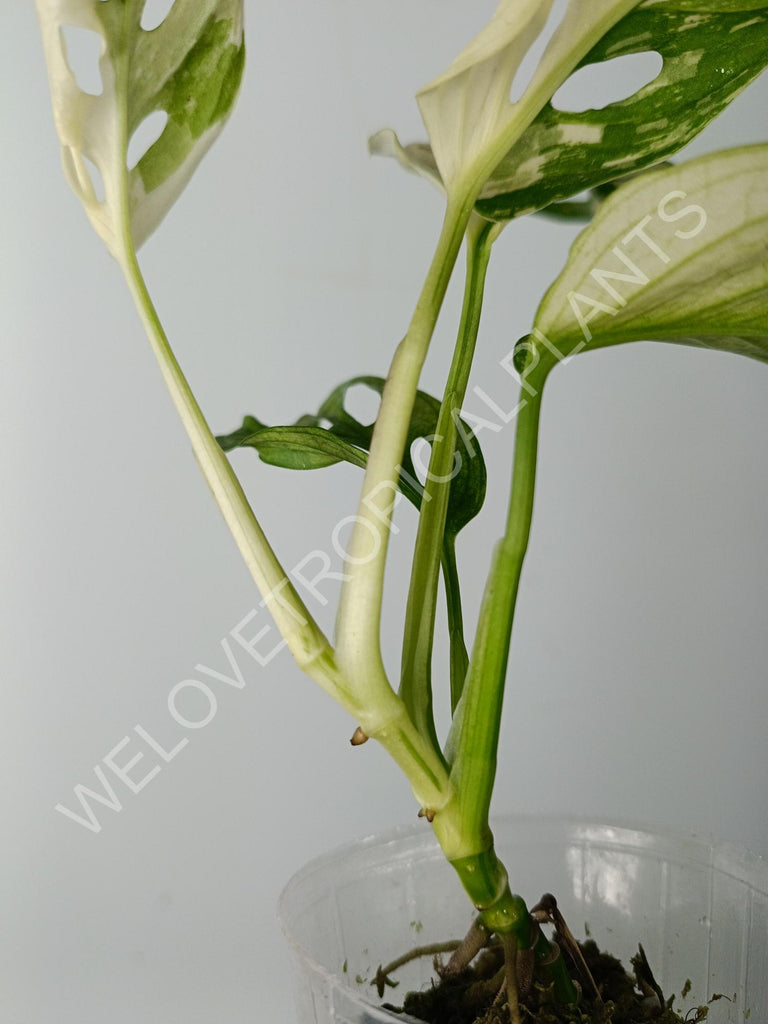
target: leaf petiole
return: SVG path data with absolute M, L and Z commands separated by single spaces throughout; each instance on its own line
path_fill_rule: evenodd
M 455 555 L 455 537 L 466 521 L 459 509 L 449 518 L 449 497 L 452 481 L 462 460 L 476 458 L 477 450 L 470 450 L 471 438 L 466 438 L 462 451 L 457 450 L 458 419 L 465 396 L 478 334 L 485 280 L 492 245 L 504 224 L 487 222 L 473 214 L 467 233 L 467 261 L 463 305 L 457 340 L 431 448 L 431 455 L 426 477 L 413 558 L 404 632 L 400 693 L 415 723 L 424 734 L 435 737 L 432 707 L 431 663 L 440 567 L 442 560 L 447 597 L 449 624 L 451 676 L 451 707 L 454 711 L 463 686 L 467 665 L 467 654 L 463 636 L 461 601 Z
M 121 264 L 127 284 L 159 365 L 163 378 L 192 445 L 196 459 L 230 531 L 289 649 L 299 665 L 311 675 L 315 664 L 331 651 L 329 643 L 289 579 L 263 532 L 234 471 L 211 431 L 174 354 L 148 291 L 132 247 L 128 241 L 124 246 Z
M 512 625 L 521 572 L 529 541 L 535 486 L 539 419 L 543 386 L 553 361 L 542 358 L 525 376 L 518 416 L 511 492 L 505 534 L 496 546 L 484 594 L 464 693 L 457 721 L 456 755 L 451 774 L 457 789 L 459 827 L 469 854 L 485 848 L 489 834 L 488 817 L 496 771 L 499 733 Z
M 374 677 L 384 673 L 380 642 L 380 626 L 384 572 L 398 477 L 421 371 L 447 288 L 472 211 L 472 200 L 467 198 L 459 203 L 449 203 L 435 253 L 407 333 L 397 348 L 382 397 L 374 431 L 358 510 L 349 544 L 344 570 L 347 578 L 342 588 L 337 619 L 337 656 L 344 671 L 352 678 L 364 679 L 373 672 Z

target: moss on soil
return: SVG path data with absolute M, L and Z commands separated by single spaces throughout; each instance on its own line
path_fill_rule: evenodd
M 646 994 L 641 993 L 637 978 L 630 976 L 618 960 L 600 951 L 594 941 L 589 940 L 579 945 L 603 999 L 602 1004 L 584 996 L 577 1007 L 555 1006 L 548 997 L 548 993 L 536 984 L 521 1002 L 522 1024 L 649 1024 L 701 1024 L 707 1017 L 707 1007 L 694 1007 L 683 1017 L 671 1009 L 671 998 L 661 1010 L 658 998 L 646 986 Z M 510 1024 L 506 1002 L 494 1002 L 504 958 L 500 947 L 492 947 L 482 952 L 469 968 L 454 976 L 445 976 L 434 982 L 428 990 L 408 993 L 399 1008 L 386 1003 L 388 1009 L 409 1015 L 430 1024 Z

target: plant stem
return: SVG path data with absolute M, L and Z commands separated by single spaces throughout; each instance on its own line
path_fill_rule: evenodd
M 580 996 L 572 980 L 560 951 L 534 923 L 522 898 L 511 892 L 505 867 L 496 855 L 491 834 L 488 829 L 488 847 L 482 853 L 450 860 L 467 893 L 480 911 L 480 919 L 487 930 L 503 937 L 513 936 L 521 950 L 533 949 L 535 971 L 542 982 L 551 987 L 556 1001 L 562 1004 L 575 1004 Z M 442 815 L 435 819 L 436 827 L 440 819 Z
M 342 586 L 337 621 L 337 656 L 341 667 L 349 677 L 364 680 L 371 676 L 385 675 L 380 646 L 380 624 L 384 571 L 400 462 L 402 458 L 419 378 L 439 313 L 472 209 L 472 203 L 465 200 L 457 204 L 449 203 L 435 253 L 407 333 L 397 348 L 388 376 L 374 430 L 360 502 L 348 548 L 345 566 L 346 580 Z
M 552 983 L 559 1002 L 575 1003 L 578 994 L 568 975 L 563 960 L 541 932 L 535 932 L 523 899 L 511 893 L 506 870 L 496 855 L 488 815 L 496 768 L 498 739 L 512 623 L 522 567 L 529 540 L 534 497 L 540 410 L 544 385 L 554 359 L 529 343 L 530 367 L 523 371 L 522 397 L 519 408 L 511 490 L 505 534 L 497 546 L 487 582 L 465 690 L 458 717 L 457 752 L 451 774 L 457 796 L 435 819 L 433 826 L 441 844 L 487 928 L 500 934 L 515 934 L 521 950 L 533 946 L 540 973 Z
M 172 351 L 148 292 L 134 254 L 129 251 L 126 261 L 126 280 L 151 343 L 165 382 L 190 440 L 197 461 L 241 553 L 289 648 L 300 666 L 305 669 L 330 646 L 290 581 L 263 533 L 229 461 L 215 439 Z
M 489 835 L 488 816 L 496 770 L 499 733 L 512 623 L 522 567 L 529 539 L 534 496 L 539 420 L 542 391 L 550 363 L 543 361 L 533 367 L 524 382 L 525 394 L 519 406 L 511 493 L 505 534 L 496 547 L 482 603 L 463 702 L 452 777 L 457 789 L 461 833 L 469 853 L 478 853 L 486 847 Z
M 449 673 L 451 704 L 451 712 L 454 713 L 462 692 L 469 664 L 469 659 L 464 636 L 464 625 L 455 544 L 456 538 L 452 535 L 444 535 L 442 562 L 443 574 L 445 581 L 449 638 Z
M 404 630 L 400 694 L 418 728 L 436 743 L 432 707 L 431 662 L 441 559 L 443 563 L 447 596 L 451 650 L 451 703 L 453 711 L 459 698 L 467 667 L 462 625 L 462 613 L 455 559 L 455 534 L 445 534 L 451 481 L 455 473 L 455 459 L 473 458 L 474 453 L 466 450 L 459 455 L 456 450 L 457 429 L 456 420 L 464 400 L 478 335 L 486 274 L 493 242 L 504 226 L 473 217 L 467 232 L 467 261 L 463 305 L 457 340 L 432 444 L 430 460 L 425 482 L 413 559 Z

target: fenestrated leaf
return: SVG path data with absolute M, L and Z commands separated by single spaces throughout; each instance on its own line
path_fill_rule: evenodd
M 150 32 L 140 28 L 145 0 L 36 0 L 48 67 L 55 121 L 61 143 L 65 173 L 95 228 L 113 254 L 121 260 L 132 242 L 137 248 L 156 227 L 184 189 L 192 173 L 221 130 L 237 96 L 244 62 L 243 0 L 176 0 L 165 20 Z M 103 88 L 99 96 L 82 92 L 68 63 L 62 30 L 70 26 L 95 32 L 102 38 L 100 69 Z M 128 146 L 135 131 L 155 110 L 168 113 L 165 129 L 132 170 L 127 167 Z M 85 162 L 89 159 L 101 173 L 106 197 L 100 202 Z
M 225 452 L 241 447 L 255 448 L 264 462 L 280 467 L 299 470 L 324 468 L 345 461 L 364 469 L 373 432 L 373 424 L 362 424 L 344 408 L 346 393 L 353 387 L 363 385 L 382 395 L 385 381 L 380 377 L 362 376 L 347 381 L 334 390 L 321 406 L 316 416 L 306 414 L 293 426 L 266 426 L 254 417 L 247 416 L 238 430 L 216 438 Z M 471 457 L 463 458 L 451 484 L 445 532 L 455 537 L 466 524 L 479 513 L 484 500 L 486 485 L 486 470 L 482 455 L 468 425 L 462 424 L 462 435 L 472 447 Z M 419 508 L 423 490 L 418 478 L 410 450 L 414 442 L 423 438 L 428 442 L 435 433 L 441 402 L 419 390 L 410 424 L 399 484 L 402 492 Z
M 761 0 L 759 11 L 751 0 L 733 0 L 725 12 L 717 8 L 725 5 L 702 1 L 683 5 L 680 0 L 656 0 L 629 13 L 599 41 L 580 64 L 580 68 L 630 54 L 657 50 L 664 62 L 659 76 L 632 96 L 600 109 L 576 113 L 561 112 L 548 103 L 528 130 L 492 174 L 477 204 L 478 211 L 488 218 L 506 220 L 527 211 L 539 209 L 601 183 L 661 161 L 684 146 L 712 120 L 768 65 L 768 2 Z
M 472 42 L 458 55 L 445 72 L 419 92 L 417 98 L 441 177 L 449 193 L 465 166 L 476 158 L 488 141 L 500 132 L 510 115 L 509 93 L 516 73 L 527 51 L 546 23 L 552 0 L 501 0 L 492 19 Z
M 564 270 L 543 298 L 535 318 L 535 331 L 564 354 L 636 340 L 664 340 L 734 352 L 768 362 L 768 145 L 762 144 L 711 154 L 656 174 L 638 177 L 616 191 L 574 243 Z
M 545 24 L 553 0 L 501 0 L 490 22 L 451 64 L 447 70 L 416 95 L 439 171 L 449 195 L 473 193 L 554 93 L 595 43 L 628 11 L 640 0 L 569 0 L 565 13 L 520 100 L 510 101 L 510 90 L 525 54 Z
M 446 522 L 446 533 L 456 536 L 479 512 L 484 501 L 486 486 L 486 470 L 484 460 L 468 425 L 462 421 L 462 433 L 468 449 L 471 444 L 470 457 L 461 458 L 458 471 L 451 481 Z M 366 376 L 352 379 L 335 390 L 322 406 L 318 414 L 321 419 L 327 419 L 338 435 L 369 449 L 374 425 L 364 426 L 348 414 L 344 408 L 344 398 L 349 388 L 362 384 L 382 395 L 385 383 L 382 378 Z M 441 405 L 437 399 L 422 391 L 418 391 L 412 415 L 402 460 L 402 474 L 421 495 L 421 489 L 410 449 L 416 440 L 425 439 L 429 442 L 436 429 Z
M 576 113 L 560 112 L 548 102 L 488 179 L 475 207 L 484 217 L 504 221 L 524 213 L 548 208 L 551 215 L 590 219 L 603 197 L 599 192 L 582 204 L 557 207 L 552 204 L 665 160 L 699 133 L 768 65 L 768 0 L 650 0 L 624 16 L 580 61 L 579 68 L 635 53 L 657 51 L 663 58 L 663 68 L 657 78 L 630 97 L 599 109 Z M 402 166 L 440 184 L 435 158 L 428 143 L 401 144 L 394 132 L 385 129 L 371 138 L 371 152 L 396 158 Z

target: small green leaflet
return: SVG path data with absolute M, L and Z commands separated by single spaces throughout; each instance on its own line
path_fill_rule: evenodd
M 305 417 L 293 426 L 266 426 L 252 416 L 246 416 L 241 427 L 232 433 L 217 438 L 220 445 L 226 452 L 242 447 L 255 448 L 263 462 L 274 466 L 295 470 L 309 470 L 325 468 L 346 461 L 363 468 L 366 463 L 365 453 L 351 443 L 336 436 L 332 431 L 314 425 L 315 417 Z
M 178 198 L 203 156 L 222 129 L 239 90 L 244 61 L 243 0 L 176 0 L 163 23 L 149 32 L 140 27 L 145 0 L 36 0 L 49 75 L 55 121 L 62 147 L 63 164 L 69 183 L 83 204 L 94 227 L 118 261 L 147 238 Z M 68 63 L 62 30 L 70 26 L 95 32 L 102 38 L 100 69 L 103 88 L 98 96 L 80 90 Z M 128 145 L 137 128 L 154 111 L 166 111 L 168 118 L 162 134 L 130 171 L 127 166 Z M 106 198 L 99 201 L 86 161 L 90 160 L 101 174 Z
M 544 297 L 535 318 L 534 335 L 564 355 L 634 340 L 665 340 L 743 354 L 768 363 L 768 144 L 759 144 L 708 155 L 670 169 L 634 179 L 610 195 L 593 221 L 576 239 L 563 272 Z
M 382 395 L 385 381 L 380 377 L 362 376 L 351 379 L 336 388 L 321 406 L 316 416 L 304 415 L 292 426 L 266 426 L 252 416 L 246 416 L 239 430 L 216 438 L 225 452 L 242 447 L 254 447 L 264 462 L 279 467 L 300 470 L 319 469 L 345 461 L 364 469 L 373 432 L 373 424 L 363 425 L 344 409 L 344 399 L 349 388 L 363 385 Z M 469 427 L 461 421 L 460 437 L 471 456 L 461 460 L 460 468 L 451 483 L 445 532 L 454 536 L 479 513 L 485 497 L 486 469 L 478 444 Z M 440 401 L 419 390 L 410 424 L 399 484 L 404 494 L 418 508 L 421 503 L 422 490 L 411 454 L 411 446 L 420 439 L 428 441 L 434 435 L 440 409 Z M 328 427 L 320 426 L 327 421 Z
M 768 0 L 649 0 L 625 16 L 581 60 L 579 68 L 633 53 L 656 51 L 663 57 L 663 68 L 656 80 L 626 99 L 599 109 L 576 113 L 560 112 L 548 102 L 489 178 L 475 208 L 485 217 L 501 221 L 550 206 L 559 201 L 659 162 L 688 143 L 768 65 Z M 371 152 L 396 158 L 401 165 L 439 184 L 440 178 L 431 148 L 423 142 L 402 146 L 393 132 L 384 129 L 370 139 Z M 591 216 L 588 205 L 572 210 L 576 216 Z M 568 215 L 568 209 L 551 211 Z

